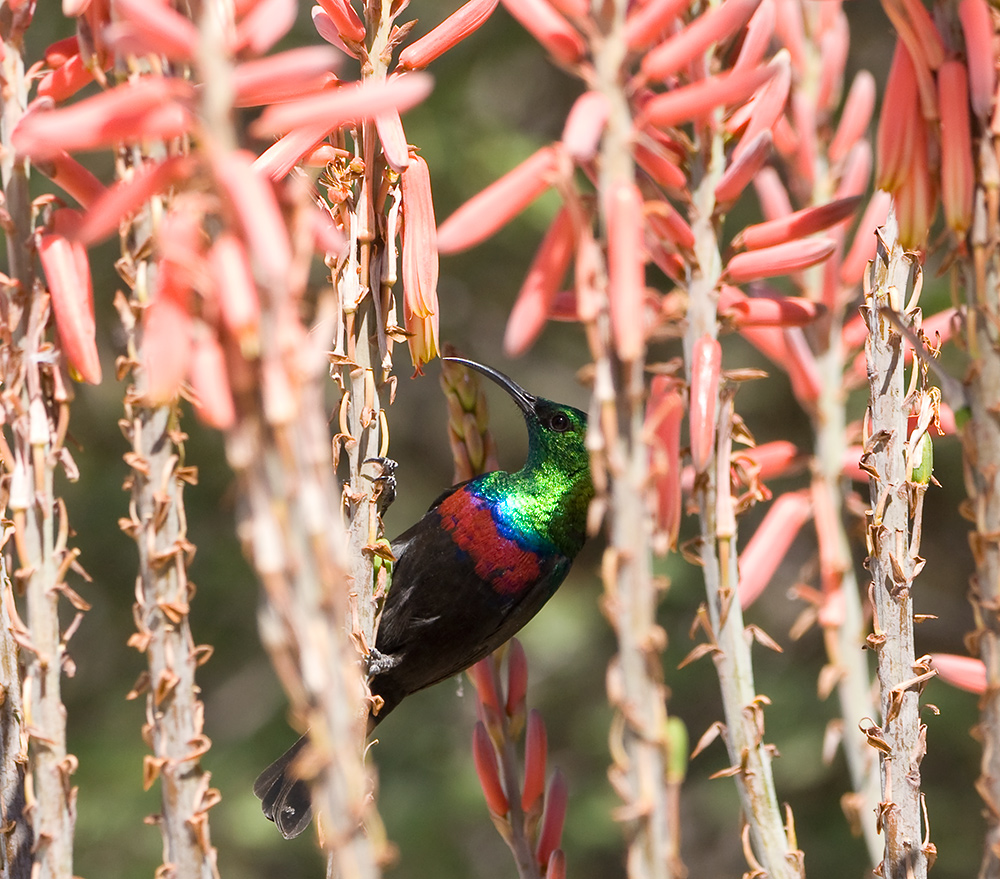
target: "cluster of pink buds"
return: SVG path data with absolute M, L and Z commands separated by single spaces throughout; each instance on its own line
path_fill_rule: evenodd
M 915 250 L 924 248 L 940 199 L 947 225 L 960 243 L 972 223 L 975 168 L 973 149 L 973 129 L 1000 133 L 1000 120 L 993 114 L 997 85 L 993 47 L 994 15 L 987 0 L 962 0 L 957 5 L 960 28 L 939 27 L 945 20 L 936 21 L 919 0 L 884 0 L 883 6 L 896 29 L 898 37 L 885 92 L 878 136 L 878 185 L 894 194 L 902 245 Z
M 492 820 L 515 855 L 527 852 L 531 862 L 537 865 L 539 879 L 565 879 L 565 858 L 560 843 L 567 807 L 568 791 L 564 776 L 556 769 L 546 791 L 547 741 L 545 726 L 540 713 L 526 708 L 527 662 L 523 647 L 513 638 L 507 651 L 506 689 L 502 686 L 498 656 L 494 655 L 479 662 L 469 670 L 477 695 L 477 708 L 480 718 L 473 732 L 473 753 L 476 770 Z M 518 765 L 515 748 L 523 732 L 524 736 L 523 774 Z

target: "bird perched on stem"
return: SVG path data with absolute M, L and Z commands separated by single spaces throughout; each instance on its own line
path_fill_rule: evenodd
M 467 359 L 444 358 L 480 372 L 504 388 L 524 414 L 529 440 L 526 464 L 518 472 L 493 471 L 454 486 L 439 497 L 421 519 L 390 544 L 396 560 L 368 667 L 368 684 L 378 710 L 369 717 L 369 733 L 406 696 L 462 672 L 505 643 L 531 619 L 562 583 L 585 538 L 588 505 L 594 493 L 585 443 L 587 416 L 580 410 L 529 394 L 500 371 Z M 265 814 L 287 839 L 299 835 L 310 822 L 312 809 L 308 785 L 294 774 L 291 764 L 309 739 L 305 735 L 258 777 L 253 787 Z

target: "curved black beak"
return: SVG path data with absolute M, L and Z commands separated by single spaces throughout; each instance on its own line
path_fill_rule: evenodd
M 529 415 L 533 414 L 536 401 L 536 397 L 527 392 L 506 375 L 488 366 L 468 359 L 451 356 L 441 357 L 443 362 L 449 362 L 459 364 L 476 371 L 486 376 L 506 390 L 525 414 Z

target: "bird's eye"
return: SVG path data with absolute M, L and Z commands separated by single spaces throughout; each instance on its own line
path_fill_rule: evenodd
M 557 432 L 566 432 L 570 427 L 570 421 L 567 415 L 561 412 L 556 412 L 551 418 L 549 424 L 550 428 Z

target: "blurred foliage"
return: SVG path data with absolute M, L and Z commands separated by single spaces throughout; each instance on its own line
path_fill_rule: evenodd
M 128 449 L 117 429 L 122 387 L 108 377 L 101 388 L 80 387 L 71 426 L 81 478 L 62 488 L 92 582 L 79 588 L 93 606 L 70 646 L 79 670 L 65 686 L 71 750 L 80 758 L 76 873 L 106 879 L 151 875 L 160 861 L 158 832 L 141 818 L 158 810 L 159 791 L 141 791 L 143 700 L 125 703 L 125 695 L 146 663 L 124 643 L 132 631 L 135 549 L 115 524 L 127 511 L 122 454 Z M 215 645 L 215 655 L 199 672 L 212 748 L 203 762 L 224 796 L 210 817 L 223 877 L 320 876 L 324 870 L 310 833 L 286 843 L 262 816 L 250 789 L 255 774 L 295 738 L 284 719 L 284 699 L 256 635 L 257 588 L 233 535 L 232 493 L 219 437 L 188 418 L 188 463 L 199 466 L 200 482 L 185 492 L 190 537 L 198 547 L 190 575 L 198 587 L 190 619 L 197 642 Z M 436 90 L 426 104 L 405 116 L 406 132 L 430 165 L 439 219 L 543 143 L 557 137 L 578 85 L 549 64 L 538 47 L 500 7 L 484 29 L 435 63 Z M 568 775 L 570 802 L 564 846 L 573 879 L 596 879 L 624 875 L 620 829 L 609 818 L 616 799 L 606 779 L 608 713 L 603 678 L 615 644 L 599 611 L 600 540 L 590 542 L 566 584 L 522 635 L 530 664 L 529 703 L 542 709 L 548 726 L 551 762 Z M 446 683 L 408 699 L 379 729 L 379 743 L 371 750 L 379 774 L 379 805 L 399 857 L 386 876 L 404 879 L 513 876 L 514 868 L 486 813 L 468 754 L 475 708 L 470 683 Z M 812 576 L 816 542 L 806 528 L 766 596 L 746 615 L 783 645 L 782 655 L 756 648 L 758 689 L 772 699 L 766 735 L 783 756 L 774 764 L 779 795 L 792 805 L 810 879 L 865 876 L 864 845 L 851 835 L 839 805 L 848 777 L 840 755 L 828 766 L 820 759 L 825 727 L 837 715 L 835 700 L 817 701 L 816 681 L 825 656 L 817 629 L 792 642 L 787 631 L 800 610 L 784 594 L 795 581 Z M 506 362 L 499 347 L 509 307 L 555 205 L 553 199 L 539 201 L 515 223 L 474 252 L 443 260 L 441 281 L 442 339 L 504 370 L 532 391 L 586 408 L 587 392 L 573 377 L 588 355 L 579 331 L 566 323 L 549 326 L 537 347 L 519 363 Z M 979 751 L 969 732 L 976 721 L 976 698 L 932 681 L 923 699 L 940 707 L 940 716 L 927 709 L 928 753 L 922 768 L 939 879 L 972 875 L 979 861 L 983 823 L 975 790 Z M 917 584 L 917 610 L 940 617 L 918 629 L 918 652 L 964 652 L 962 637 L 973 625 L 965 595 L 971 567 L 964 523 L 956 513 L 963 493 L 958 441 L 949 437 L 936 442 L 936 476 L 944 488 L 927 495 L 923 551 L 928 563 Z M 398 396 L 389 413 L 392 455 L 400 462 L 400 496 L 386 518 L 392 536 L 413 522 L 451 478 L 445 407 L 432 365 L 425 377 L 410 381 L 407 354 L 397 347 Z M 739 876 L 743 871 L 736 792 L 728 781 L 707 779 L 727 762 L 718 742 L 692 762 L 683 798 L 684 858 L 693 876 Z M 661 610 L 670 645 L 664 659 L 670 711 L 686 721 L 693 743 L 722 713 L 710 660 L 676 670 L 692 645 L 687 631 L 703 595 L 698 571 L 674 554 L 659 566 L 671 584 Z M 759 441 L 786 438 L 808 448 L 808 422 L 792 398 L 785 377 L 734 336 L 724 339 L 725 365 L 767 367 L 772 377 L 741 387 L 736 406 Z M 851 70 L 864 65 L 885 81 L 890 32 L 876 4 L 848 3 L 855 30 Z M 92 255 L 107 377 L 120 346 L 112 304 L 116 244 Z M 494 426 L 504 466 L 517 467 L 524 448 L 523 429 L 503 396 L 497 394 Z M 29 33 L 29 58 L 68 31 L 50 3 L 42 4 Z M 458 5 L 418 0 L 409 8 L 423 33 Z M 316 43 L 306 4 L 288 46 Z M 929 282 L 924 311 L 947 304 L 946 284 Z M 110 159 L 99 155 L 91 164 L 103 180 L 111 179 Z M 754 509 L 741 523 L 749 534 L 764 511 Z M 773 485 L 775 491 L 806 484 L 805 475 Z M 666 359 L 679 351 L 660 345 L 650 359 Z M 857 394 L 852 415 L 860 418 L 864 400 Z

